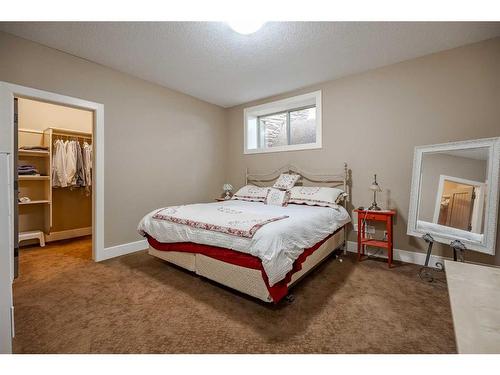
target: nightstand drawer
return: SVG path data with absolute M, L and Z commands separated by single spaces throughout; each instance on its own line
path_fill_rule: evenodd
M 361 219 L 371 220 L 380 221 L 386 221 L 387 217 L 386 215 L 375 213 L 368 213 L 366 214 L 360 213 L 357 214 L 360 215 Z

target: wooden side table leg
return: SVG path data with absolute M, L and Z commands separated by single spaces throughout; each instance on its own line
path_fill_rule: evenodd
M 362 224 L 362 238 L 365 239 L 367 238 L 366 233 L 366 221 L 367 220 L 363 219 Z M 366 248 L 366 245 L 364 244 L 362 244 L 362 254 L 363 256 L 367 254 L 365 252 Z
M 393 248 L 392 229 L 392 217 L 389 217 L 387 221 L 386 229 L 387 233 L 388 249 L 388 268 L 392 267 L 393 255 Z
M 358 225 L 357 240 L 358 262 L 361 258 L 361 221 L 358 213 Z

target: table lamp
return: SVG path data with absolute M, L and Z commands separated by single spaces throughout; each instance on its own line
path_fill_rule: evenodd
M 376 196 L 377 192 L 382 192 L 382 190 L 377 182 L 377 178 L 376 180 L 377 175 L 375 173 L 374 178 L 374 180 L 370 186 L 369 188 L 372 192 L 373 190 L 373 201 L 371 205 L 368 209 L 368 210 L 372 210 L 377 211 L 381 210 L 380 206 L 379 208 L 376 201 Z

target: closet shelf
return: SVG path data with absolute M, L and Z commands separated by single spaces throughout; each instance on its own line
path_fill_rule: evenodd
M 48 200 L 31 200 L 33 201 L 25 202 L 21 202 L 17 203 L 21 206 L 22 205 L 27 205 L 44 204 L 48 204 L 52 203 Z
M 44 151 L 26 150 L 18 150 L 18 156 L 25 156 L 44 157 L 48 157 L 49 155 L 49 151 Z
M 54 135 L 76 135 L 85 136 L 89 138 L 91 138 L 93 133 L 81 131 L 69 129 L 52 127 L 50 127 L 45 130 L 47 131 L 51 130 Z
M 26 181 L 31 180 L 50 180 L 50 176 L 40 176 L 24 175 L 20 175 L 22 176 L 18 176 L 19 181 L 26 180 Z

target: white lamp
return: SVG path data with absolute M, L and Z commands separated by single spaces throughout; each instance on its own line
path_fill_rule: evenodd
M 233 187 L 231 184 L 227 183 L 226 182 L 223 186 L 223 191 L 225 192 L 225 196 L 224 199 L 226 199 L 226 200 L 231 198 L 231 194 L 230 192 L 232 191 Z
M 374 176 L 374 180 L 370 186 L 369 188 L 372 192 L 373 190 L 373 201 L 371 205 L 368 209 L 368 210 L 372 210 L 377 211 L 381 210 L 380 206 L 379 208 L 376 201 L 376 196 L 377 192 L 382 192 L 382 190 L 378 183 L 377 182 L 376 177 L 376 173 Z

